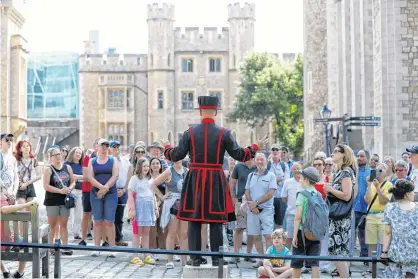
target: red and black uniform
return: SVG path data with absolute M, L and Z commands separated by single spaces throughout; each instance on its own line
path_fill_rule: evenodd
M 164 153 L 167 160 L 175 162 L 181 160 L 189 153 L 190 159 L 190 170 L 184 180 L 183 185 L 179 211 L 177 216 L 179 220 L 189 221 L 189 250 L 200 250 L 201 242 L 200 231 L 201 223 L 210 223 L 210 235 L 211 251 L 219 251 L 219 246 L 223 246 L 222 227 L 222 223 L 234 220 L 228 219 L 228 216 L 234 216 L 234 208 L 227 181 L 222 168 L 224 156 L 226 150 L 233 159 L 244 162 L 253 158 L 258 148 L 256 144 L 242 149 L 236 142 L 230 130 L 226 129 L 215 124 L 213 118 L 204 118 L 201 123 L 184 132 L 183 136 L 179 143 L 179 146 L 174 148 L 167 146 Z M 214 98 L 205 96 L 205 98 Z

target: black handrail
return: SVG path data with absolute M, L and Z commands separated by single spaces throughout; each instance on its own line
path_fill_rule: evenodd
M 114 246 L 91 246 L 75 245 L 61 244 L 59 239 L 56 239 L 55 244 L 37 243 L 25 243 L 1 242 L 0 246 L 12 247 L 23 247 L 34 248 L 53 249 L 59 253 L 55 253 L 55 263 L 54 278 L 61 278 L 60 253 L 60 249 L 73 250 L 95 251 L 108 252 L 137 253 L 157 254 L 184 255 L 212 256 L 219 257 L 219 269 L 218 274 L 219 278 L 223 278 L 223 261 L 224 257 L 237 258 L 235 257 L 244 258 L 270 259 L 301 260 L 314 260 L 325 261 L 364 262 L 372 262 L 372 278 L 377 278 L 377 262 L 387 263 L 388 260 L 377 258 L 377 254 L 375 251 L 372 257 L 359 257 L 323 256 L 282 255 L 258 254 L 240 253 L 224 252 L 222 246 L 219 252 L 200 251 L 178 250 L 149 249 L 143 248 L 133 248 Z

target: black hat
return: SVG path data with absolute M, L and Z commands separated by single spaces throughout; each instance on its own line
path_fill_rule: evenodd
M 407 148 L 406 151 L 413 154 L 418 154 L 418 145 L 415 146 L 411 147 L 413 148 Z
M 13 134 L 9 133 L 2 133 L 1 135 L 1 139 L 3 139 L 5 137 L 14 137 Z
M 199 96 L 198 99 L 199 109 L 218 109 L 218 106 L 219 102 L 218 97 L 214 96 Z

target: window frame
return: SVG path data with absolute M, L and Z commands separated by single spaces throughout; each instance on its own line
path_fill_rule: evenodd
M 106 95 L 107 103 L 106 108 L 112 110 L 122 110 L 126 107 L 125 96 L 126 92 L 125 88 L 115 87 L 107 87 L 106 90 Z
M 208 96 L 212 96 L 214 94 L 219 93 L 219 97 L 218 98 L 219 102 L 218 105 L 218 109 L 222 109 L 223 101 L 222 103 L 223 99 L 222 101 L 223 94 L 223 90 L 217 89 L 211 89 L 209 90 L 208 91 Z
M 164 90 L 157 90 L 157 109 L 160 110 L 164 109 Z M 160 97 L 161 94 L 161 99 Z M 161 104 L 161 106 L 159 105 Z M 161 100 L 161 103 L 160 102 Z
M 181 95 L 180 93 L 181 101 L 181 110 L 184 111 L 190 111 L 194 109 L 195 93 L 195 91 L 191 90 L 181 90 Z M 190 98 L 186 98 L 186 99 L 189 99 L 185 101 L 183 96 L 185 95 L 183 94 L 189 94 L 188 97 L 190 97 L 190 94 L 192 94 L 192 98 L 190 101 Z M 185 103 L 189 104 L 185 107 Z
M 181 57 L 180 64 L 182 74 L 183 73 L 192 73 L 194 72 L 195 62 L 194 64 L 195 59 L 192 57 Z M 186 65 L 184 63 L 186 60 Z M 185 72 L 185 68 L 186 66 L 186 71 Z
M 208 62 L 209 60 L 209 67 L 208 72 L 211 73 L 222 73 L 222 58 L 220 57 L 209 57 Z M 219 69 L 217 69 L 217 61 L 219 61 Z M 213 64 L 213 72 L 212 69 L 212 62 Z

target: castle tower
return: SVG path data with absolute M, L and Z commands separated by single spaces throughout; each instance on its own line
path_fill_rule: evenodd
M 148 117 L 149 137 L 148 142 L 151 143 L 162 138 L 167 138 L 172 142 L 175 131 L 175 103 L 174 80 L 175 76 L 174 55 L 174 6 L 165 4 L 161 7 L 157 4 L 148 5 L 148 83 Z
M 234 4 L 228 4 L 229 37 L 229 95 L 227 96 L 228 100 L 228 108 L 225 107 L 226 113 L 225 115 L 232 110 L 236 94 L 238 93 L 238 89 L 236 81 L 239 80 L 238 71 L 240 65 L 248 54 L 252 52 L 254 48 L 254 35 L 255 13 L 255 4 L 246 3 L 242 6 L 239 2 Z M 235 135 L 239 144 L 243 145 L 248 144 L 256 138 L 254 137 L 250 138 L 251 129 L 244 125 L 229 123 L 228 125 Z

